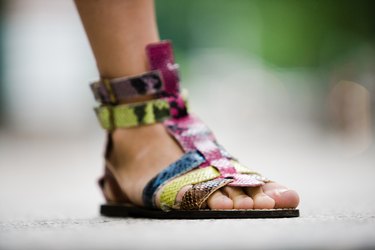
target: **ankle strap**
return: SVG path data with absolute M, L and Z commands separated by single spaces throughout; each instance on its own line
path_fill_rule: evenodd
M 127 101 L 132 98 L 146 95 L 169 96 L 174 96 L 178 95 L 180 91 L 178 65 L 175 64 L 171 42 L 169 41 L 164 41 L 150 44 L 146 47 L 146 53 L 148 58 L 151 71 L 140 75 L 128 77 L 123 77 L 111 79 L 103 79 L 99 81 L 91 83 L 90 86 L 97 101 L 103 104 L 110 104 L 115 105 L 121 102 Z
M 161 79 L 160 75 L 158 71 L 151 71 L 137 76 L 116 78 L 112 79 L 104 79 L 100 81 L 94 82 L 90 84 L 91 89 L 97 101 L 103 104 L 116 104 L 125 101 L 127 101 L 131 98 L 142 96 L 155 94 L 160 95 L 164 92 L 164 86 Z
M 174 61 L 172 46 L 170 41 L 164 41 L 156 43 L 150 44 L 146 47 L 146 53 L 148 57 L 151 71 L 137 76 L 116 78 L 114 79 L 105 79 L 95 82 L 90 85 L 95 97 L 102 105 L 94 109 L 101 125 L 104 129 L 111 130 L 117 128 L 125 128 L 155 123 L 163 121 L 170 118 L 180 118 L 188 115 L 186 100 L 187 96 L 184 93 L 180 94 L 178 66 Z M 131 98 L 143 96 L 153 95 L 154 100 L 143 102 L 120 105 L 118 103 L 130 101 Z
M 172 118 L 180 118 L 185 116 L 188 114 L 187 101 L 187 94 L 184 93 L 183 96 L 168 97 L 151 100 L 150 101 L 127 104 L 113 106 L 111 105 L 102 105 L 96 108 L 95 111 L 100 124 L 105 130 L 112 130 L 118 128 L 126 128 L 157 123 Z

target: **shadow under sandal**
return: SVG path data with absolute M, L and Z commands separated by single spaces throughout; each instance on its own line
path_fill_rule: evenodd
M 156 218 L 163 219 L 243 218 L 266 218 L 299 217 L 299 209 L 281 209 L 211 210 L 207 208 L 207 199 L 215 191 L 225 186 L 242 187 L 255 187 L 264 185 L 268 179 L 242 165 L 223 148 L 216 140 L 210 129 L 197 118 L 188 112 L 186 92 L 180 90 L 179 84 L 178 65 L 175 64 L 170 41 L 163 41 L 158 43 L 150 44 L 146 47 L 150 71 L 139 76 L 119 78 L 109 80 L 105 79 L 91 84 L 91 88 L 101 105 L 95 109 L 99 121 L 102 127 L 108 131 L 108 138 L 105 156 L 108 160 L 112 145 L 111 131 L 117 128 L 126 128 L 157 123 L 162 123 L 171 136 L 178 142 L 185 153 L 180 159 L 168 166 L 147 183 L 143 192 L 143 199 L 144 207 L 135 206 L 128 201 L 114 170 L 107 159 L 103 177 L 98 181 L 102 190 L 106 184 L 115 199 L 109 197 L 104 193 L 107 203 L 101 206 L 101 214 L 106 216 Z M 131 98 L 151 95 L 155 96 L 154 100 L 128 104 L 119 104 Z M 183 196 L 181 202 L 176 202 L 176 197 L 180 189 L 188 185 L 193 185 Z M 160 191 L 160 210 L 155 203 L 156 195 Z

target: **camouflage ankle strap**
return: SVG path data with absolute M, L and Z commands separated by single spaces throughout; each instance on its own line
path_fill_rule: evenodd
M 129 77 L 125 77 L 110 79 L 105 79 L 90 84 L 91 88 L 96 100 L 104 104 L 115 104 L 123 102 L 136 97 L 155 94 L 159 96 L 163 93 L 164 89 L 160 75 L 158 71 L 151 71 L 141 75 Z
M 169 41 L 163 41 L 158 43 L 150 44 L 146 47 L 146 53 L 148 60 L 150 72 L 135 76 L 115 78 L 113 79 L 104 79 L 91 83 L 90 86 L 94 95 L 96 100 L 101 103 L 107 105 L 109 104 L 114 105 L 124 102 L 136 97 L 148 95 L 156 95 L 156 97 L 167 96 L 175 96 L 179 94 L 180 90 L 178 64 L 175 63 L 173 53 L 172 46 Z
M 118 128 L 126 128 L 157 123 L 170 118 L 177 118 L 182 117 L 188 114 L 187 107 L 187 94 L 184 93 L 183 96 L 169 97 L 156 99 L 144 102 L 135 103 L 111 106 L 112 105 L 102 105 L 96 108 L 95 111 L 98 119 L 102 127 L 107 130 L 112 130 Z

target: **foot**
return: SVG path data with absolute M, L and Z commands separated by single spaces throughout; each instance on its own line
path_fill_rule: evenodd
M 124 190 L 126 190 L 126 195 L 131 202 L 142 207 L 142 193 L 145 186 L 153 177 L 167 166 L 179 159 L 184 153 L 178 144 L 169 135 L 162 124 L 155 124 L 153 125 L 124 129 L 117 129 L 112 133 L 114 146 L 109 159 L 114 168 Z M 213 193 L 209 198 L 207 203 L 209 208 L 214 209 L 261 209 L 284 208 L 296 208 L 299 202 L 299 197 L 297 193 L 277 183 L 271 182 L 261 187 L 249 188 L 229 187 L 225 187 Z M 184 193 L 190 187 L 185 187 L 179 193 L 177 197 L 177 201 L 181 199 Z M 107 197 L 111 196 L 110 192 L 106 186 L 104 187 Z

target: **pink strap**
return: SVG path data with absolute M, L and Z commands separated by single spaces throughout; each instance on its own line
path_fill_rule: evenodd
M 169 133 L 177 140 L 186 153 L 196 149 L 194 142 L 202 138 L 206 138 L 212 141 L 215 141 L 215 137 L 209 128 L 196 117 L 190 114 L 188 116 L 178 119 L 179 120 L 171 119 L 164 122 L 164 123 L 168 129 Z
M 170 99 L 170 106 L 176 110 L 172 110 L 173 119 L 166 120 L 164 123 L 170 133 L 181 145 L 185 152 L 197 150 L 203 155 L 206 161 L 199 167 L 206 167 L 213 164 L 220 172 L 222 177 L 230 177 L 234 179 L 230 184 L 234 186 L 251 186 L 259 185 L 263 183 L 254 176 L 250 175 L 245 175 L 238 173 L 231 162 L 223 152 L 222 148 L 218 145 L 212 132 L 200 120 L 193 116 L 186 113 L 186 108 L 183 104 L 182 99 L 178 96 L 179 92 L 179 77 L 177 67 L 174 60 L 171 43 L 168 41 L 162 41 L 162 42 L 151 44 L 146 47 L 146 50 L 150 66 L 150 70 L 159 70 L 162 77 L 166 94 Z
M 190 115 L 183 118 L 176 120 L 172 119 L 165 122 L 169 132 L 173 135 L 183 148 L 187 152 L 198 149 L 202 153 L 206 160 L 205 164 L 201 165 L 204 167 L 210 165 L 215 166 L 220 172 L 223 177 L 229 177 L 236 173 L 235 169 L 231 162 L 227 158 L 222 155 L 221 150 L 215 142 L 216 140 L 213 134 L 204 123 L 197 118 Z
M 150 66 L 150 70 L 160 70 L 165 86 L 165 90 L 167 94 L 172 95 L 177 95 L 179 92 L 179 83 L 178 66 L 175 62 L 174 59 L 172 46 L 170 41 L 161 41 L 163 42 L 153 43 L 146 46 L 146 51 L 149 61 Z

